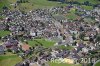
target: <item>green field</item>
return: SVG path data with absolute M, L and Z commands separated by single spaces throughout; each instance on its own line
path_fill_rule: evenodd
M 0 30 L 0 37 L 2 37 L 10 34 L 10 31 L 8 31 Z
M 49 62 L 49 65 L 52 66 L 83 66 L 80 64 L 75 64 L 77 65 L 73 64 L 61 63 L 53 63 Z
M 29 11 L 36 8 L 47 8 L 55 6 L 65 6 L 69 4 L 65 4 L 64 2 L 64 4 L 57 2 L 45 0 L 28 0 L 28 3 L 21 3 L 16 7 L 18 8 L 13 8 L 15 7 L 10 4 L 15 4 L 17 0 L 1 0 L 0 3 L 0 10 L 1 10 L 3 6 L 7 6 L 10 10 L 21 9 L 19 10 Z M 100 1 L 96 0 L 74 0 L 72 1 L 77 1 L 81 3 L 86 2 L 84 1 L 88 1 L 93 4 L 100 4 Z M 94 8 L 91 6 L 81 6 L 84 8 L 88 10 L 90 10 Z M 73 0 L 68 0 L 71 1 Z
M 22 11 L 29 11 L 33 9 L 42 8 L 47 8 L 55 6 L 65 6 L 67 4 L 62 4 L 58 2 L 54 2 L 45 0 L 28 0 L 28 4 L 27 2 L 25 3 L 20 3 L 15 9 L 13 5 L 10 4 L 15 4 L 16 2 L 16 0 L 2 0 L 2 2 L 0 2 L 0 10 L 2 10 L 2 7 L 5 6 L 6 6 L 11 10 L 14 10 L 18 9 L 16 10 L 20 9 Z M 9 6 L 10 7 L 8 7 L 8 6 Z
M 73 7 L 69 12 L 66 17 L 68 19 L 74 19 L 72 20 L 79 18 L 77 17 L 79 16 L 75 15 L 76 11 Z
M 81 7 L 84 9 L 88 10 L 92 10 L 94 8 L 92 6 L 88 6 L 82 5 Z
M 94 65 L 96 66 L 100 66 L 100 62 L 99 62 Z
M 50 47 L 54 46 L 55 42 L 43 39 L 37 39 L 29 41 L 28 40 L 28 44 L 31 46 L 34 46 L 36 44 L 42 44 L 46 47 Z
M 51 41 L 43 39 L 35 39 L 33 40 L 29 40 L 28 43 L 30 46 L 34 46 L 36 44 L 43 44 L 44 47 L 53 47 L 55 43 L 54 41 Z M 74 48 L 71 46 L 65 46 L 67 47 L 63 46 L 56 46 L 60 49 L 64 49 L 71 50 Z
M 0 11 L 3 7 L 4 6 L 9 6 L 9 2 L 6 0 L 0 0 Z
M 100 4 L 100 1 L 96 0 L 75 0 L 81 3 L 86 2 L 84 1 L 88 1 L 93 4 Z
M 0 66 L 14 66 L 15 64 L 20 62 L 21 60 L 21 58 L 20 58 L 16 55 L 9 53 L 8 53 L 5 55 L 0 56 Z
M 59 50 L 60 49 L 72 50 L 74 48 L 71 46 L 65 46 L 67 47 L 63 46 L 58 46 Z
M 22 61 L 21 58 L 20 58 L 16 55 L 14 54 L 8 53 L 5 55 L 0 56 L 0 66 L 13 66 L 17 63 L 21 62 Z M 53 63 L 49 62 L 49 65 L 52 66 L 82 66 L 79 64 L 75 65 L 73 64 L 61 63 Z
M 100 4 L 100 1 L 98 0 L 66 0 L 69 1 L 76 1 L 80 3 L 85 3 L 83 2 L 88 1 L 93 4 Z

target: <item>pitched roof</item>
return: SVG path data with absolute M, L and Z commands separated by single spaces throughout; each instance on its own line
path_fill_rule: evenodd
M 4 51 L 4 48 L 1 44 L 0 47 L 0 51 Z
M 22 50 L 27 51 L 25 50 L 29 50 L 30 46 L 27 44 L 23 44 L 22 46 Z
M 14 45 L 17 45 L 18 43 L 18 41 L 16 40 L 9 40 L 4 43 L 6 46 Z

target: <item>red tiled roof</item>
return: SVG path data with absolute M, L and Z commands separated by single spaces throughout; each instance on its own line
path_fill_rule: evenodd
M 23 43 L 22 48 L 24 51 L 29 50 L 30 46 L 28 44 L 24 44 Z

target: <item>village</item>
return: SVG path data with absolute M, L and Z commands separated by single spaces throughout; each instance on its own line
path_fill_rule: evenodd
M 2 13 L 0 13 L 0 16 L 5 16 L 5 18 L 1 18 L 0 21 L 0 58 L 3 56 L 8 54 L 9 53 L 18 57 L 21 59 L 12 66 L 55 66 L 56 65 L 52 65 L 51 59 L 58 59 L 62 58 L 65 59 L 66 64 L 70 64 L 73 66 L 88 66 L 88 64 L 90 64 L 90 66 L 93 66 L 93 60 L 95 57 L 95 61 L 99 60 L 100 58 L 100 5 L 99 5 L 92 10 L 88 10 L 84 9 L 79 6 L 72 5 L 68 5 L 66 6 L 61 6 L 48 8 L 44 8 L 40 9 L 41 8 L 30 10 L 32 11 L 26 12 L 21 12 L 20 10 L 16 10 L 12 11 L 8 9 L 4 9 Z M 90 58 L 90 63 L 86 62 L 88 63 L 83 62 L 82 59 L 83 58 Z M 4 35 L 3 33 L 8 33 Z M 71 14 L 74 14 L 72 17 Z M 57 65 L 60 66 L 62 65 Z

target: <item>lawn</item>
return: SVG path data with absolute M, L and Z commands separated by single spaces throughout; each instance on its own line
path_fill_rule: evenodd
M 6 55 L 0 56 L 0 66 L 13 66 L 17 63 L 21 62 L 21 57 L 20 59 L 17 55 L 11 54 L 10 55 L 8 54 Z M 52 66 L 82 66 L 79 64 L 77 65 L 64 63 L 53 63 L 49 62 L 49 65 Z
M 99 62 L 94 65 L 96 66 L 100 66 L 100 62 Z
M 30 2 L 28 3 L 22 3 L 17 7 L 21 9 L 22 9 L 26 7 L 26 11 L 28 11 L 32 9 L 39 8 L 47 8 L 55 6 L 65 6 L 69 4 L 63 4 L 58 2 L 45 0 L 27 0 Z M 86 1 L 88 1 L 93 4 L 95 4 L 100 3 L 99 1 L 97 1 L 91 0 L 93 1 L 89 0 L 78 0 L 78 2 L 82 3 Z M 87 10 L 90 10 L 94 8 L 91 6 L 83 6 L 81 7 Z M 8 0 L 9 2 L 14 3 L 15 3 L 16 0 Z
M 88 17 L 84 19 L 84 21 L 90 24 L 93 23 L 95 23 L 95 20 L 91 18 L 88 18 Z
M 67 15 L 67 19 L 71 19 L 74 20 L 79 17 L 76 15 L 75 16 L 76 11 L 75 8 L 71 8 L 73 9 L 70 9 L 69 13 Z
M 68 19 L 72 19 L 73 20 L 77 19 L 78 16 L 72 13 L 68 13 L 66 18 Z
M 0 12 L 1 10 L 4 6 L 8 6 L 8 4 L 9 4 L 7 0 L 0 0 Z
M 46 47 L 50 47 L 54 46 L 55 42 L 43 39 L 36 39 L 28 41 L 28 44 L 32 46 L 34 46 L 36 44 L 42 44 Z
M 33 40 L 29 40 L 28 43 L 30 46 L 34 46 L 35 44 L 39 44 L 37 42 Z
M 21 61 L 21 58 L 20 58 L 16 55 L 9 53 L 8 54 L 0 56 L 0 66 L 13 66 L 17 63 Z
M 88 10 L 92 10 L 94 8 L 92 6 L 88 6 L 82 5 L 81 7 L 84 9 Z
M 0 30 L 0 37 L 2 37 L 10 34 L 10 31 L 8 31 Z
M 54 6 L 58 5 L 58 2 L 54 2 L 45 0 L 32 0 L 30 1 L 34 4 L 33 5 L 46 6 Z
M 27 11 L 29 11 L 36 8 L 46 8 L 56 6 L 65 6 L 69 4 L 63 4 L 58 2 L 45 0 L 27 0 L 30 2 L 28 3 L 22 3 L 19 5 L 18 6 L 16 9 L 20 9 Z M 15 10 L 13 6 L 9 4 L 15 4 L 16 2 L 16 0 L 0 0 L 0 10 L 1 10 L 3 6 L 7 6 L 8 7 L 12 10 Z M 86 1 L 88 1 L 93 4 L 100 4 L 100 1 L 96 0 L 97 1 L 93 0 L 92 1 L 90 0 L 76 0 L 81 3 L 82 3 Z M 83 6 L 83 8 L 89 9 L 89 10 L 93 8 L 92 6 Z M 24 9 L 24 8 L 25 8 L 26 9 Z
M 93 4 L 100 4 L 100 1 L 98 0 L 74 0 L 80 2 L 81 3 L 85 3 L 83 2 L 88 1 Z
M 9 7 L 11 11 L 12 10 L 18 9 L 16 10 L 20 9 L 22 11 L 27 11 L 25 12 L 32 10 L 32 9 L 43 8 L 49 8 L 55 6 L 66 6 L 66 4 L 64 4 L 57 2 L 45 0 L 28 0 L 28 3 L 20 3 L 15 9 L 14 6 L 10 5 L 11 4 L 15 4 L 16 2 L 16 0 L 4 0 L 2 4 L 0 2 L 1 7 L 0 5 L 1 8 L 0 9 L 2 8 L 5 3 L 7 6 L 11 6 Z M 6 4 L 7 3 L 9 4 Z
M 72 50 L 74 48 L 71 46 L 66 46 L 62 45 L 64 46 L 58 46 L 59 50 L 60 49 Z
M 49 62 L 49 65 L 52 66 L 83 66 L 79 64 L 76 64 L 78 65 L 73 64 L 61 63 L 53 63 Z
M 5 16 L 0 16 L 0 20 L 1 19 L 5 18 Z

